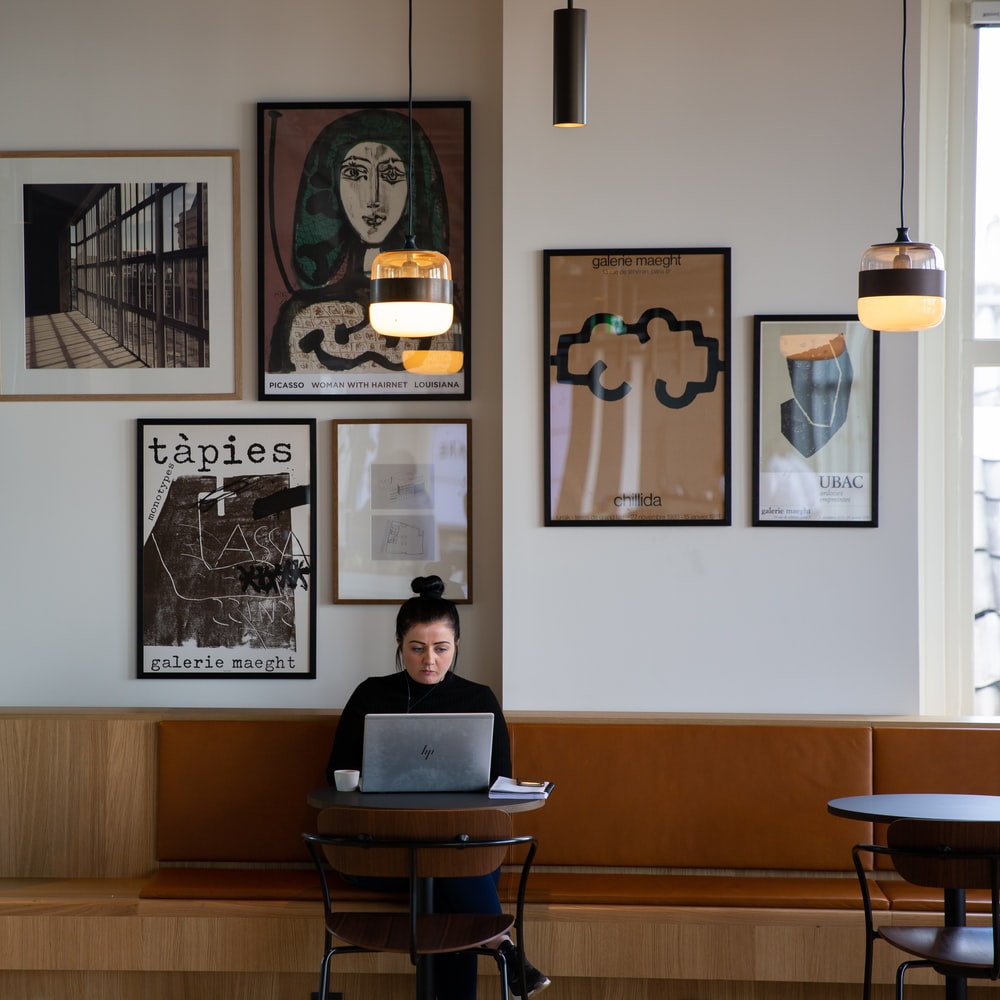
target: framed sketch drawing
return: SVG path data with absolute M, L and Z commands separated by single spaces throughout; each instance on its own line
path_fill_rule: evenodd
M 544 255 L 545 376 L 544 389 L 545 525 L 721 525 L 730 524 L 730 248 L 659 248 L 631 250 L 545 250 Z
M 342 603 L 398 603 L 411 595 L 410 581 L 417 576 L 438 575 L 446 582 L 445 596 L 459 604 L 472 601 L 471 546 L 471 444 L 469 420 L 335 421 L 336 568 L 334 601 Z
M 412 143 L 406 102 L 258 104 L 259 395 L 261 399 L 468 399 L 470 394 L 469 102 L 413 102 Z M 452 265 L 455 318 L 451 330 L 431 338 L 388 338 L 372 330 L 368 317 L 371 263 L 380 250 L 402 250 L 407 233 L 414 235 L 417 248 L 444 252 Z M 440 359 L 457 359 L 457 372 Z
M 314 500 L 315 422 L 311 420 L 160 420 L 138 421 L 138 677 L 143 678 L 315 678 L 315 630 L 316 592 L 313 582 L 316 517 Z
M 239 261 L 239 155 L 237 151 L 0 153 L 0 396 L 0 400 L 52 399 L 237 398 L 241 395 Z
M 776 525 L 877 526 L 878 520 L 878 434 L 879 333 L 868 330 L 853 315 L 759 316 L 754 317 L 754 439 L 752 523 L 757 526 Z

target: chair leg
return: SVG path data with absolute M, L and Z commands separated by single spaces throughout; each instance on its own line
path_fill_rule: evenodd
M 329 967 L 332 956 L 332 950 L 327 950 L 324 955 L 321 965 L 320 976 L 320 983 L 318 997 L 322 1000 L 326 1000 L 328 993 Z
M 509 986 L 508 981 L 506 957 L 498 947 L 493 953 L 499 971 L 500 987 L 500 994 L 501 1000 L 508 1000 L 508 994 Z
M 874 936 L 870 934 L 866 936 L 865 960 L 864 973 L 863 1000 L 871 1000 L 872 973 Z
M 896 1000 L 903 1000 L 904 986 L 904 978 L 906 971 L 914 967 L 933 967 L 934 963 L 930 961 L 922 960 L 903 962 L 897 969 L 896 982 Z

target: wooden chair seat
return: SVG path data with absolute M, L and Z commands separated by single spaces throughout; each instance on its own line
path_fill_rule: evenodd
M 481 947 L 496 947 L 514 926 L 514 917 L 504 914 L 427 914 L 416 917 L 416 951 L 420 954 L 441 954 Z M 327 926 L 334 938 L 346 944 L 372 951 L 410 953 L 410 919 L 407 913 L 388 913 L 374 915 L 370 912 L 342 912 L 333 914 Z
M 941 971 L 940 967 L 947 967 L 947 974 L 954 974 L 957 970 L 969 977 L 989 974 L 994 964 L 992 927 L 900 927 L 892 926 L 880 928 L 881 938 L 898 949 L 930 962 Z

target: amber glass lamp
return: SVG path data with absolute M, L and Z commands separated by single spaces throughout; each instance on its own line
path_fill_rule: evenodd
M 444 254 L 434 251 L 417 249 L 413 232 L 413 123 L 412 66 L 413 3 L 408 1 L 408 120 L 409 126 L 407 178 L 408 188 L 408 231 L 402 249 L 385 251 L 377 255 L 372 263 L 369 314 L 370 325 L 379 333 L 394 338 L 434 337 L 451 329 L 454 317 L 452 273 L 451 263 Z
M 911 241 L 904 218 L 906 83 L 907 0 L 903 0 L 902 35 L 902 71 L 901 75 L 902 109 L 900 129 L 900 176 L 899 223 L 895 242 L 872 245 L 864 254 L 860 265 L 857 309 L 860 322 L 869 329 L 888 332 L 915 331 L 936 327 L 945 316 L 945 273 L 942 253 L 932 244 Z

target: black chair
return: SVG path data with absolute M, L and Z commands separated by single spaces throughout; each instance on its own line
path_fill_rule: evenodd
M 909 968 L 928 967 L 947 977 L 998 980 L 1000 971 L 1000 823 L 938 821 L 899 819 L 889 824 L 885 846 L 858 843 L 853 850 L 854 866 L 861 884 L 866 924 L 864 1000 L 870 1000 L 874 941 L 880 939 L 915 958 L 899 965 L 896 976 L 896 999 L 903 1000 L 904 975 Z M 966 889 L 985 889 L 991 892 L 991 926 L 874 926 L 868 876 L 862 866 L 862 854 L 889 856 L 901 878 L 916 885 L 943 889 L 943 897 L 960 891 L 962 901 Z
M 525 887 L 536 848 L 534 836 L 513 836 L 510 815 L 500 810 L 423 810 L 340 808 L 322 810 L 317 819 L 318 834 L 303 834 L 320 875 L 325 915 L 325 943 L 320 975 L 319 997 L 326 997 L 331 959 L 337 954 L 365 952 L 393 952 L 407 954 L 420 975 L 428 955 L 465 952 L 491 955 L 499 967 L 501 1000 L 507 1000 L 508 988 L 507 961 L 502 946 L 514 930 L 517 945 L 522 943 Z M 515 845 L 525 845 L 514 914 L 462 914 L 425 912 L 424 900 L 435 878 L 481 876 L 497 870 Z M 328 877 L 329 868 L 347 876 L 407 879 L 410 886 L 406 911 L 356 911 L 341 909 Z M 520 982 L 526 981 L 522 948 L 518 947 Z

